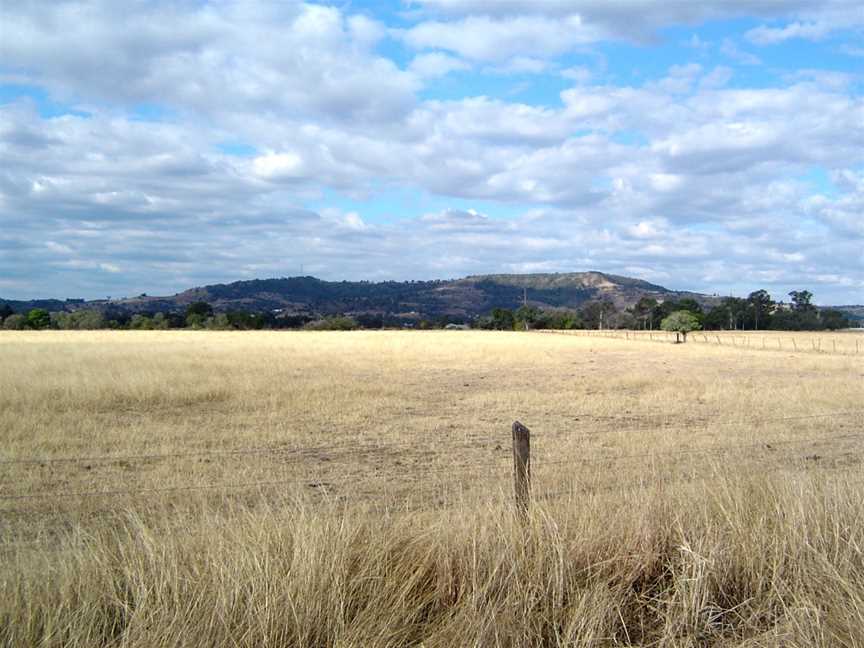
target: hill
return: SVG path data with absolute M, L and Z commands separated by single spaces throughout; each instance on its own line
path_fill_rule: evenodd
M 609 300 L 621 309 L 631 306 L 643 297 L 652 297 L 660 301 L 689 297 L 703 303 L 712 303 L 717 299 L 697 293 L 675 291 L 643 280 L 598 272 L 511 274 L 478 275 L 452 280 L 368 282 L 326 281 L 309 276 L 251 280 L 193 288 L 171 296 L 159 297 L 142 296 L 131 298 L 89 301 L 77 300 L 43 300 L 6 302 L 18 312 L 35 307 L 69 311 L 84 308 L 95 308 L 107 312 L 176 312 L 197 301 L 209 302 L 216 311 L 275 311 L 286 314 L 372 314 L 395 317 L 420 318 L 452 317 L 469 318 L 488 313 L 494 308 L 517 308 L 526 298 L 529 305 L 544 308 L 576 308 L 590 301 Z

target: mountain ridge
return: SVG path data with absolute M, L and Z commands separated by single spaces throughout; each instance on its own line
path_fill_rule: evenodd
M 54 311 L 70 311 L 86 308 L 125 313 L 176 312 L 197 301 L 207 301 L 218 313 L 233 310 L 256 312 L 267 311 L 289 314 L 312 313 L 320 315 L 341 314 L 378 314 L 388 316 L 426 318 L 443 317 L 471 318 L 486 314 L 494 308 L 516 308 L 524 302 L 540 308 L 577 308 L 591 301 L 611 301 L 619 309 L 630 307 L 644 296 L 662 301 L 688 297 L 706 305 L 716 303 L 720 298 L 689 291 L 677 291 L 640 279 L 596 271 L 560 273 L 486 274 L 443 280 L 387 281 L 326 281 L 310 276 L 241 280 L 233 282 L 194 287 L 169 296 L 146 296 L 105 300 L 0 300 L 19 312 L 38 307 Z

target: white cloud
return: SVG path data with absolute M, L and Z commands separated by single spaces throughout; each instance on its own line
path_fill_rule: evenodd
M 808 40 L 820 40 L 824 38 L 832 31 L 833 27 L 825 22 L 814 22 L 808 23 L 794 22 L 779 28 L 762 26 L 749 30 L 745 35 L 750 41 L 759 45 L 771 45 L 798 38 Z
M 585 27 L 578 16 L 569 16 L 559 20 L 532 16 L 519 16 L 497 19 L 484 16 L 471 16 L 457 21 L 445 22 L 430 21 L 421 23 L 402 32 L 400 36 L 407 44 L 416 49 L 442 49 L 456 53 L 464 58 L 477 61 L 502 63 L 514 57 L 533 58 L 546 58 L 558 55 L 573 49 L 577 45 L 596 41 L 600 35 L 595 30 Z
M 6 3 L 0 11 L 0 22 L 6 26 L 0 45 L 0 60 L 26 77 L 28 82 L 47 86 L 51 93 L 73 103 L 109 102 L 148 103 L 220 117 L 227 114 L 265 111 L 358 123 L 393 119 L 411 108 L 417 84 L 414 76 L 398 69 L 390 60 L 374 54 L 373 47 L 386 33 L 383 27 L 369 18 L 343 15 L 337 8 L 295 2 L 271 3 L 252 0 L 195 6 L 156 2 L 122 6 L 106 0 L 80 6 L 70 3 L 28 4 Z M 117 28 L 123 24 L 141 26 L 135 29 Z
M 275 179 L 297 177 L 301 175 L 303 168 L 303 162 L 300 156 L 291 152 L 285 152 L 279 153 L 269 152 L 264 155 L 254 158 L 252 165 L 254 173 L 258 176 L 267 179 Z
M 469 65 L 463 61 L 455 57 L 438 52 L 430 52 L 432 53 L 421 54 L 414 57 L 409 66 L 409 70 L 422 78 L 432 78 L 444 76 L 455 71 L 462 71 L 470 69 Z
M 645 13 L 645 27 L 636 28 L 620 2 L 532 3 L 516 14 L 492 0 L 476 16 L 462 14 L 469 1 L 458 5 L 426 3 L 423 21 L 398 35 L 418 50 L 403 71 L 377 49 L 393 32 L 375 20 L 327 7 L 292 3 L 144 4 L 121 8 L 111 2 L 87 4 L 81 21 L 71 21 L 72 4 L 4 4 L 2 20 L 16 27 L 0 45 L 0 58 L 56 101 L 70 101 L 88 113 L 47 116 L 36 99 L 22 98 L 0 106 L 0 268 L 7 290 L 45 294 L 55 287 L 92 296 L 145 290 L 150 294 L 242 276 L 312 273 L 331 278 L 389 278 L 449 276 L 506 268 L 572 270 L 594 267 L 672 280 L 673 287 L 720 289 L 763 280 L 778 286 L 807 286 L 808 276 L 861 277 L 864 193 L 864 101 L 848 76 L 816 70 L 780 77 L 775 87 L 745 87 L 746 76 L 709 60 L 672 66 L 665 76 L 635 84 L 559 57 L 596 38 L 642 36 L 654 25 L 699 21 L 701 16 L 750 14 L 784 20 L 807 3 L 787 2 L 775 11 L 745 0 L 722 3 L 628 3 Z M 507 100 L 505 93 L 480 97 L 472 84 L 488 72 L 521 71 L 574 82 L 555 101 Z M 386 218 L 362 202 L 397 193 Z M 829 173 L 832 187 L 814 187 L 803 177 L 814 167 Z M 738 63 L 744 55 L 731 40 L 718 48 Z M 450 72 L 476 75 L 454 92 Z M 244 154 L 225 153 L 225 141 L 246 145 Z M 117 28 L 124 11 L 140 31 Z M 351 206 L 306 209 L 305 205 L 326 205 L 331 198 Z M 440 83 L 454 99 L 431 99 Z M 843 283 L 826 281 L 824 290 L 842 294 Z M 156 117 L 139 114 L 143 103 L 155 105 Z M 53 264 L 32 263 L 46 252 Z

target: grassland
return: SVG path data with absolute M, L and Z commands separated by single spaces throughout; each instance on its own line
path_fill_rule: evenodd
M 861 475 L 864 425 L 864 355 L 853 355 L 856 334 L 843 333 L 841 348 L 811 349 L 803 333 L 798 352 L 754 345 L 666 344 L 651 340 L 493 332 L 244 333 L 240 332 L 0 332 L 0 562 L 0 641 L 9 646 L 609 646 L 864 646 L 864 479 Z M 509 426 L 517 418 L 532 429 L 534 506 L 525 524 L 511 514 Z

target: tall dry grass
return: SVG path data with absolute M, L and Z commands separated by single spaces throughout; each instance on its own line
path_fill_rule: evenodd
M 0 542 L 0 643 L 16 646 L 864 646 L 864 546 L 860 433 L 864 432 L 864 366 L 861 359 L 836 354 L 769 354 L 753 350 L 573 337 L 486 333 L 71 333 L 0 333 Z M 510 499 L 509 425 L 517 417 L 532 428 L 535 503 L 526 523 L 514 516 Z M 224 488 L 172 491 L 164 489 L 216 485 Z

